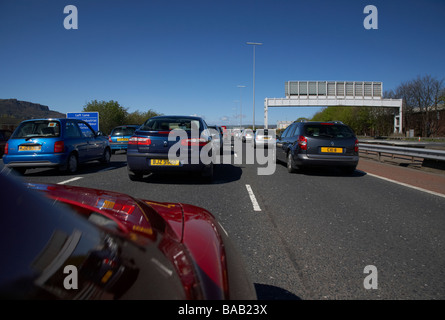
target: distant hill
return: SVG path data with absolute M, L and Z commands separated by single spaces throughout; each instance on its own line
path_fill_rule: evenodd
M 17 124 L 22 121 L 27 119 L 38 118 L 65 118 L 67 115 L 56 111 L 50 110 L 48 106 L 43 105 L 24 101 L 20 101 L 16 99 L 0 99 L 0 123 L 6 124 Z

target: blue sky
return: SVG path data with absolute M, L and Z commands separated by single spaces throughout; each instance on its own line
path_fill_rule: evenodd
M 264 98 L 284 98 L 284 82 L 295 80 L 382 81 L 384 90 L 394 89 L 401 83 L 425 74 L 429 74 L 440 79 L 445 78 L 445 0 L 402 1 L 350 0 L 317 0 L 313 1 L 281 0 L 183 0 L 179 1 L 157 0 L 138 1 L 132 0 L 54 0 L 0 0 L 0 99 L 13 98 L 42 104 L 62 113 L 79 111 L 90 100 L 115 100 L 130 111 L 151 109 L 166 114 L 201 115 L 210 124 L 239 124 L 240 98 L 242 103 L 243 123 L 253 123 L 253 48 L 245 42 L 262 42 L 262 46 L 256 46 L 255 124 L 263 124 Z M 269 113 L 269 125 L 279 120 L 294 120 L 301 116 L 311 117 L 319 108 L 270 108 Z M 366 15 L 362 11 L 368 3 L 378 8 L 378 30 L 367 30 L 362 26 Z M 62 24 L 66 16 L 63 12 L 65 5 L 75 5 L 78 10 L 78 30 L 66 30 Z

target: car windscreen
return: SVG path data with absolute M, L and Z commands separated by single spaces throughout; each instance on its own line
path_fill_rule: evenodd
M 12 138 L 21 138 L 46 137 L 60 137 L 60 125 L 59 121 L 49 120 L 36 120 L 34 121 L 30 121 L 22 122 L 11 137 Z
M 118 127 L 113 130 L 111 134 L 113 136 L 132 136 L 136 129 L 135 127 Z
M 153 118 L 146 121 L 139 130 L 148 131 L 168 131 L 176 129 L 186 130 L 184 131 L 199 130 L 200 133 L 204 129 L 200 121 L 195 119 L 185 118 Z
M 349 127 L 344 125 L 326 124 L 316 124 L 312 125 L 308 125 L 304 127 L 304 135 L 309 137 L 332 138 L 350 138 L 354 137 L 354 133 Z

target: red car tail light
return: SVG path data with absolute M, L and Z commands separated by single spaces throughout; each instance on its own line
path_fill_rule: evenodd
M 64 141 L 56 141 L 54 144 L 54 153 L 60 153 L 64 152 Z
M 203 138 L 193 138 L 189 139 L 185 139 L 181 140 L 181 145 L 186 146 L 205 146 L 209 141 Z
M 135 209 L 135 205 L 119 202 L 109 199 L 98 198 L 96 202 L 95 207 L 102 210 L 105 209 L 111 210 L 117 213 L 122 213 L 126 214 L 131 215 Z
M 129 139 L 128 144 L 135 145 L 143 145 L 147 146 L 151 144 L 151 139 L 146 137 L 138 137 L 134 136 Z
M 301 150 L 307 150 L 307 138 L 304 136 L 300 135 L 298 138 L 298 144 Z
M 358 147 L 359 142 L 358 139 L 356 139 L 354 149 L 355 152 L 359 152 L 359 145 Z

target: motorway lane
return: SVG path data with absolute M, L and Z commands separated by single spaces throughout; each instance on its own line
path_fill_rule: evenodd
M 445 295 L 444 277 L 445 257 L 444 243 L 445 237 L 445 199 L 372 177 L 357 170 L 353 176 L 343 176 L 338 172 L 330 170 L 324 171 L 316 170 L 295 174 L 288 174 L 284 166 L 278 166 L 274 175 L 269 178 L 258 177 L 252 185 L 259 195 L 259 202 L 266 210 L 287 248 L 287 252 L 295 264 L 296 272 L 301 278 L 306 290 L 300 294 L 303 299 L 443 299 Z M 364 290 L 363 282 L 367 274 L 363 273 L 366 265 L 374 265 L 378 272 L 378 290 Z
M 191 175 L 153 177 L 140 182 L 133 182 L 128 179 L 125 164 L 126 155 L 115 154 L 109 167 L 94 163 L 82 167 L 76 175 L 60 175 L 55 169 L 31 169 L 23 178 L 28 181 L 59 183 L 78 176 L 82 178 L 68 184 L 124 192 L 134 196 L 152 200 L 190 203 L 206 208 L 215 215 L 238 247 L 261 299 L 441 299 L 445 297 L 444 279 L 445 261 L 444 251 L 445 199 L 378 179 L 358 170 L 352 177 L 342 175 L 334 171 L 311 171 L 295 174 L 288 174 L 284 166 L 278 165 L 274 174 L 270 176 L 257 176 L 257 165 L 217 165 L 214 184 L 203 184 Z M 368 265 L 375 265 L 378 271 L 378 290 L 367 290 L 363 288 L 364 268 Z M 262 211 L 254 211 L 245 184 L 250 185 Z

